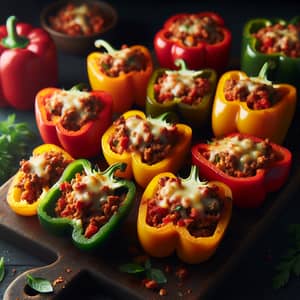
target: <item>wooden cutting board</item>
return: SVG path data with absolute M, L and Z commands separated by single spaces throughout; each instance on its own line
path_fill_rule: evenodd
M 131 262 L 136 255 L 131 253 L 130 249 L 139 247 L 136 235 L 136 224 L 137 206 L 142 191 L 138 191 L 136 199 L 136 205 L 118 233 L 102 248 L 95 253 L 82 252 L 73 245 L 70 238 L 66 237 L 54 236 L 41 227 L 37 217 L 24 217 L 16 215 L 9 207 L 6 201 L 6 195 L 11 179 L 0 188 L 0 236 L 5 239 L 35 256 L 45 261 L 45 266 L 27 271 L 20 275 L 10 284 L 5 293 L 4 300 L 28 299 L 86 299 L 80 292 L 82 286 L 91 291 L 95 290 L 101 291 L 113 299 L 161 299 L 157 292 L 146 289 L 139 278 L 119 272 L 120 264 Z M 184 265 L 174 256 L 164 259 L 157 259 L 151 258 L 152 266 L 162 269 L 169 265 L 172 271 L 167 274 L 168 283 L 164 285 L 168 293 L 163 299 L 174 299 L 184 296 L 184 299 L 204 299 L 212 292 L 221 280 L 231 272 L 249 248 L 268 228 L 283 209 L 293 198 L 298 189 L 300 181 L 300 171 L 297 167 L 293 167 L 289 182 L 278 193 L 269 195 L 264 206 L 254 210 L 244 210 L 234 209 L 232 219 L 226 235 L 215 255 L 208 261 L 199 265 Z M 25 285 L 26 277 L 28 273 L 36 277 L 43 277 L 55 283 L 54 292 L 50 294 L 35 294 Z M 183 266 L 188 269 L 188 276 L 183 280 L 178 279 L 175 274 L 176 270 Z

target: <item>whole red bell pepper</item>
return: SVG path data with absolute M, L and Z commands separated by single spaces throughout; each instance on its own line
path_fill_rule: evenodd
M 241 177 L 232 176 L 222 170 L 214 163 L 220 161 L 220 153 L 225 151 L 235 151 L 232 149 L 237 149 L 243 153 L 243 148 L 245 151 L 244 159 L 246 159 L 246 155 L 250 156 L 255 155 L 255 151 L 258 152 L 259 148 L 253 151 L 248 146 L 253 143 L 259 143 L 263 141 L 263 139 L 247 134 L 233 133 L 207 143 L 201 143 L 195 144 L 192 148 L 192 163 L 199 167 L 199 175 L 209 180 L 215 180 L 220 181 L 226 184 L 231 188 L 233 197 L 233 202 L 237 207 L 248 208 L 260 207 L 266 198 L 267 193 L 279 190 L 287 180 L 289 175 L 292 159 L 292 153 L 286 148 L 277 144 L 270 142 L 270 144 L 277 158 L 276 160 L 271 162 L 264 168 L 257 169 L 255 174 L 251 176 Z M 224 143 L 224 139 L 236 138 L 235 137 L 242 141 L 237 143 L 234 140 L 230 141 L 231 146 L 230 149 L 225 148 Z M 213 153 L 214 162 L 207 158 L 204 153 Z M 222 145 L 217 148 L 213 148 L 215 144 Z M 242 157 L 239 162 L 240 163 L 243 161 Z
M 112 98 L 110 94 L 104 91 L 100 91 L 82 92 L 76 86 L 69 90 L 63 90 L 56 88 L 45 88 L 38 92 L 35 103 L 35 115 L 38 129 L 44 142 L 58 145 L 65 149 L 69 154 L 75 158 L 87 158 L 97 156 L 101 151 L 101 139 L 102 135 L 112 122 Z M 77 129 L 70 129 L 63 125 L 63 117 L 49 113 L 49 109 L 46 109 L 48 99 L 56 93 L 64 92 L 63 93 L 67 109 L 68 109 L 72 97 L 92 97 L 99 102 L 100 108 L 99 112 L 94 117 L 83 124 Z M 94 107 L 86 109 L 92 113 L 94 113 Z M 85 113 L 81 109 L 80 114 Z M 80 102 L 80 100 L 75 101 Z
M 46 31 L 41 28 L 35 28 L 26 23 L 20 23 L 16 24 L 16 17 L 12 16 L 7 19 L 7 26 L 0 26 L 0 106 L 4 106 L 8 105 L 20 110 L 28 110 L 34 108 L 34 102 L 36 93 L 41 89 L 48 86 L 56 86 L 58 79 L 58 67 L 56 47 L 54 42 Z
M 157 32 L 154 38 L 154 48 L 156 56 L 161 67 L 172 69 L 176 69 L 175 61 L 178 59 L 183 59 L 186 63 L 188 68 L 195 70 L 205 68 L 211 68 L 219 72 L 223 71 L 228 63 L 232 36 L 230 31 L 224 25 L 224 21 L 218 14 L 211 12 L 200 12 L 202 13 L 192 14 L 183 13 L 174 15 L 168 19 L 161 30 Z M 169 30 L 172 24 L 179 19 L 184 19 L 192 15 L 198 18 L 209 17 L 216 23 L 218 32 L 222 34 L 223 38 L 215 43 L 209 43 L 204 40 L 196 44 L 198 45 L 188 46 L 180 41 L 169 39 Z M 189 34 L 189 29 L 187 28 L 185 33 Z

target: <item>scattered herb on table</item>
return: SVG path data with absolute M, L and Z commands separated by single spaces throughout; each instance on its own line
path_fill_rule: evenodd
M 279 264 L 275 267 L 276 273 L 273 279 L 273 286 L 275 289 L 279 289 L 287 284 L 291 276 L 291 275 L 300 276 L 300 224 L 290 224 L 288 229 L 289 235 L 291 239 L 292 245 L 288 249 L 286 253 L 280 258 Z
M 46 279 L 38 277 L 33 277 L 32 275 L 28 274 L 27 273 L 26 281 L 27 285 L 31 287 L 34 290 L 40 293 L 49 293 L 53 292 L 53 287 L 51 283 L 51 282 Z
M 5 121 L 0 121 L 0 183 L 2 183 L 11 176 L 15 173 L 18 168 L 18 164 L 16 162 L 27 155 L 29 141 L 33 138 L 34 135 L 29 128 L 27 123 L 23 122 L 16 122 L 15 118 L 15 114 L 10 114 Z
M 1 257 L 0 260 L 0 283 L 2 282 L 5 276 L 5 270 L 4 257 Z
M 130 263 L 124 264 L 119 267 L 120 271 L 123 272 L 130 274 L 140 274 L 144 275 L 146 279 L 153 280 L 158 284 L 162 284 L 167 282 L 167 278 L 161 270 L 156 268 L 152 268 L 151 263 L 149 259 L 147 259 L 143 265 L 136 263 Z

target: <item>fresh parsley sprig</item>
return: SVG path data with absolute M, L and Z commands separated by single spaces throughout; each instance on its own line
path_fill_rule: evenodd
M 0 122 L 0 183 L 2 183 L 15 173 L 19 166 L 16 162 L 23 158 L 27 155 L 29 141 L 35 137 L 33 133 L 29 128 L 28 124 L 24 122 L 16 122 L 16 118 L 15 114 L 10 114 L 6 120 Z
M 273 278 L 273 286 L 276 290 L 286 285 L 292 275 L 299 276 L 300 274 L 300 224 L 290 224 L 288 229 L 289 235 L 291 239 L 292 244 L 284 255 L 280 259 L 279 264 L 275 268 L 276 274 Z

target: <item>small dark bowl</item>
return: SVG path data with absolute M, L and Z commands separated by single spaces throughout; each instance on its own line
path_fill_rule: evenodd
M 105 2 L 94 0 L 61 0 L 52 3 L 45 7 L 42 11 L 40 17 L 41 26 L 50 34 L 54 41 L 58 49 L 66 53 L 74 55 L 86 55 L 94 49 L 94 44 L 95 40 L 100 39 L 104 39 L 111 42 L 114 37 L 114 28 L 117 22 L 118 16 L 116 10 L 109 4 Z M 104 21 L 103 27 L 99 33 L 94 34 L 86 36 L 70 36 L 66 34 L 59 32 L 55 30 L 50 26 L 49 17 L 55 15 L 58 11 L 60 9 L 68 3 L 73 3 L 76 5 L 84 4 L 85 3 L 90 4 L 94 4 L 98 5 L 102 13 L 101 16 L 103 17 Z

